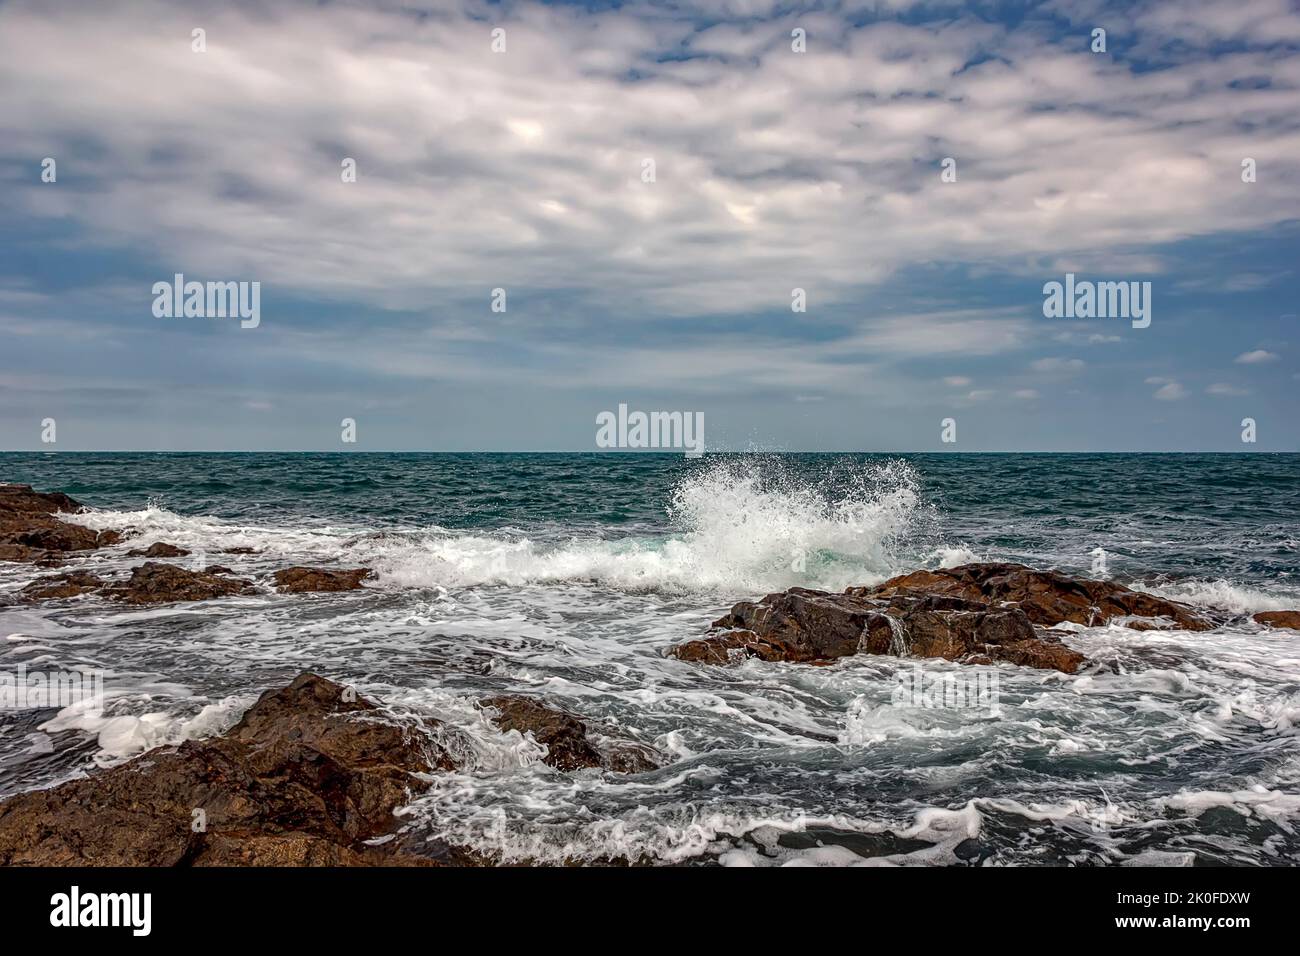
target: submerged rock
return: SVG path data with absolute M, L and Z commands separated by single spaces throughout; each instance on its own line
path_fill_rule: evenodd
M 13 484 L 0 484 L 0 560 L 48 565 L 59 563 L 64 553 L 90 550 L 118 543 L 123 538 L 118 531 L 97 531 L 59 519 L 56 514 L 79 512 L 84 506 L 65 494 L 36 492 L 29 485 Z
M 274 577 L 277 590 L 282 593 L 331 592 L 360 589 L 364 580 L 372 576 L 373 572 L 366 568 L 333 570 L 302 567 L 293 567 L 276 571 Z
M 1300 611 L 1292 610 L 1258 612 L 1253 615 L 1253 620 L 1258 623 L 1277 628 L 1300 630 Z
M 127 557 L 166 558 L 188 556 L 190 551 L 166 542 L 158 542 L 145 549 L 134 549 L 127 552 Z
M 205 571 L 192 571 L 173 565 L 154 562 L 147 562 L 133 569 L 129 579 L 104 588 L 102 593 L 113 599 L 133 604 L 142 604 L 209 600 L 214 598 L 247 593 L 253 589 L 250 581 Z
M 519 695 L 503 695 L 481 700 L 480 706 L 495 711 L 494 723 L 503 731 L 531 732 L 535 740 L 548 748 L 543 762 L 559 770 L 568 771 L 587 768 L 599 768 L 626 773 L 638 773 L 655 769 L 665 762 L 661 754 L 646 745 L 624 739 L 593 734 L 582 719 L 551 707 L 533 698 Z
M 233 728 L 221 737 L 155 749 L 127 763 L 51 789 L 17 795 L 0 804 L 0 865 L 82 866 L 267 865 L 281 866 L 430 864 L 433 860 L 400 848 L 398 842 L 366 845 L 398 828 L 394 812 L 429 784 L 418 775 L 454 767 L 450 756 L 424 734 L 381 717 L 374 703 L 346 692 L 341 685 L 306 672 L 285 688 L 265 693 Z M 442 847 L 441 862 L 469 864 L 482 862 L 466 851 Z
M 1110 582 L 1070 577 L 1055 571 L 1041 571 L 1012 563 L 977 563 L 933 571 L 920 570 L 894 578 L 874 587 L 851 588 L 845 593 L 872 598 L 888 598 L 898 595 L 946 595 L 983 603 L 1015 606 L 1024 611 L 1033 624 L 1049 627 L 1065 622 L 1089 626 L 1101 625 L 1117 617 L 1134 617 L 1158 620 L 1132 623 L 1142 627 L 1160 626 L 1159 619 L 1166 619 L 1171 627 L 1189 630 L 1207 630 L 1215 626 L 1189 606 L 1130 589 Z

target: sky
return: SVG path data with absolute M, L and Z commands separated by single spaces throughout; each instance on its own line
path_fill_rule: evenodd
M 0 2 L 0 450 L 597 450 L 597 415 L 617 408 L 702 414 L 708 451 L 1300 451 L 1300 6 L 1289 0 L 995 3 L 714 0 L 645 3 L 329 2 Z M 1150 283 L 1150 322 L 1044 315 L 1044 286 L 1070 274 L 1082 281 Z M 186 281 L 259 282 L 259 319 L 156 315 L 154 286 L 180 273 Z

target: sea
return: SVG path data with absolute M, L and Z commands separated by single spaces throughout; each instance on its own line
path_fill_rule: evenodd
M 86 668 L 103 674 L 103 708 L 0 709 L 0 796 L 54 785 L 166 745 L 222 733 L 263 693 L 308 670 L 345 683 L 454 741 L 462 768 L 442 774 L 399 815 L 410 838 L 468 846 L 499 862 L 757 866 L 934 865 L 1297 865 L 1300 854 L 1300 632 L 1262 627 L 1249 618 L 1257 610 L 1300 609 L 1300 454 L 710 454 L 696 460 L 669 454 L 0 453 L 0 479 L 68 493 L 91 509 L 68 520 L 137 532 L 127 543 L 75 558 L 67 565 L 117 577 L 141 561 L 125 552 L 161 540 L 190 550 L 183 567 L 222 564 L 259 585 L 256 594 L 199 603 L 134 608 L 90 596 L 35 606 L 7 600 L 45 569 L 0 562 L 0 671 Z M 757 661 L 711 667 L 666 657 L 668 647 L 700 635 L 734 603 L 793 586 L 837 591 L 911 571 L 993 559 L 1105 578 L 1212 610 L 1224 624 L 1204 633 L 1068 626 L 1064 641 L 1088 657 L 1078 673 L 862 655 L 821 667 Z M 538 696 L 603 730 L 657 747 L 666 763 L 652 772 L 554 771 L 532 737 L 498 731 L 476 702 L 502 692 Z M 274 570 L 291 565 L 373 568 L 376 577 L 358 592 L 278 595 L 270 584 Z M 994 690 L 971 696 L 900 694 L 920 682 Z

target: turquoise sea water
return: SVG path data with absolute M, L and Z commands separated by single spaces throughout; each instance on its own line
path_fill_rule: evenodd
M 0 454 L 0 479 L 68 492 L 95 510 L 77 521 L 140 532 L 130 543 L 77 561 L 108 576 L 137 564 L 124 551 L 162 539 L 195 552 L 180 562 L 222 563 L 263 585 L 288 563 L 375 567 L 378 577 L 365 592 L 285 597 L 271 592 L 206 604 L 128 610 L 91 597 L 36 608 L 0 607 L 0 668 L 92 666 L 106 671 L 107 713 L 0 712 L 0 794 L 46 785 L 160 744 L 222 731 L 261 691 L 310 668 L 461 731 L 467 769 L 441 780 L 409 810 L 411 827 L 511 859 L 644 858 L 660 862 L 795 863 L 1300 862 L 1300 740 L 1300 636 L 1253 625 L 1248 612 L 1300 606 L 1300 455 L 776 455 L 772 456 L 303 454 Z M 910 661 L 856 657 L 824 669 L 760 663 L 707 669 L 663 657 L 664 648 L 699 634 L 731 603 L 795 584 L 836 590 L 916 568 L 992 558 L 1109 577 L 1236 615 L 1231 623 L 1208 634 L 1081 628 L 1067 639 L 1093 661 L 1080 675 L 926 662 L 927 674 L 997 671 L 998 712 L 898 707 L 892 696 Z M 540 764 L 530 741 L 497 733 L 473 705 L 480 696 L 504 691 L 535 693 L 661 748 L 673 761 L 653 774 L 564 776 Z M 21 565 L 0 565 L 0 598 L 42 573 Z

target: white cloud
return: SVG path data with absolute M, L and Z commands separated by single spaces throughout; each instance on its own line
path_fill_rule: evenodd
M 1217 397 L 1235 397 L 1242 396 L 1249 394 L 1248 390 L 1233 386 L 1227 383 L 1213 383 L 1206 388 L 1206 394 Z
M 1171 401 L 1185 399 L 1188 395 L 1187 390 L 1179 382 L 1173 381 L 1165 384 L 1154 393 L 1154 398 L 1163 401 Z
M 480 5 L 443 5 L 424 19 L 397 2 L 370 9 L 287 0 L 267 10 L 237 4 L 206 9 L 207 54 L 189 51 L 193 15 L 163 2 L 113 6 L 16 0 L 0 5 L 0 154 L 19 168 L 35 154 L 74 158 L 78 175 L 53 188 L 14 193 L 25 213 L 79 223 L 93 242 L 134 244 L 156 256 L 160 269 L 253 277 L 279 289 L 390 307 L 437 308 L 450 296 L 498 286 L 566 291 L 591 311 L 616 316 L 637 308 L 667 316 L 734 314 L 779 307 L 796 285 L 807 289 L 814 308 L 861 299 L 861 290 L 907 265 L 958 261 L 1017 269 L 1027 259 L 1160 265 L 1146 247 L 1208 233 L 1265 229 L 1292 216 L 1266 189 L 1240 189 L 1241 124 L 1277 183 L 1300 177 L 1300 146 L 1290 121 L 1300 110 L 1295 60 L 1261 47 L 1134 72 L 1111 58 L 1091 55 L 1071 35 L 1057 45 L 1030 26 L 1015 31 L 953 10 L 938 23 L 865 22 L 832 11 L 787 18 L 770 0 L 733 0 L 738 16 L 775 18 L 699 29 L 687 18 L 644 3 L 597 11 L 527 2 L 492 9 L 492 22 L 508 29 L 508 53 L 492 54 Z M 1210 36 L 1263 44 L 1296 32 L 1279 0 L 1249 0 L 1251 12 L 1204 17 L 1174 3 L 1152 8 L 1145 29 L 1195 41 Z M 810 29 L 809 53 L 791 54 L 787 35 L 796 20 Z M 938 159 L 958 158 L 959 182 L 940 183 Z M 340 183 L 339 160 L 357 158 L 358 182 Z M 655 159 L 657 182 L 641 182 L 641 161 Z M 1269 79 L 1267 88 L 1232 85 L 1243 76 Z M 686 48 L 710 53 L 695 59 L 665 58 Z
M 1014 397 L 1024 400 L 1031 400 L 1039 398 L 1039 392 L 1034 389 L 1021 389 L 1014 392 Z
M 1234 361 L 1239 364 L 1258 364 L 1270 362 L 1277 360 L 1280 357 L 1274 353 L 1261 349 L 1249 351 L 1238 356 Z

